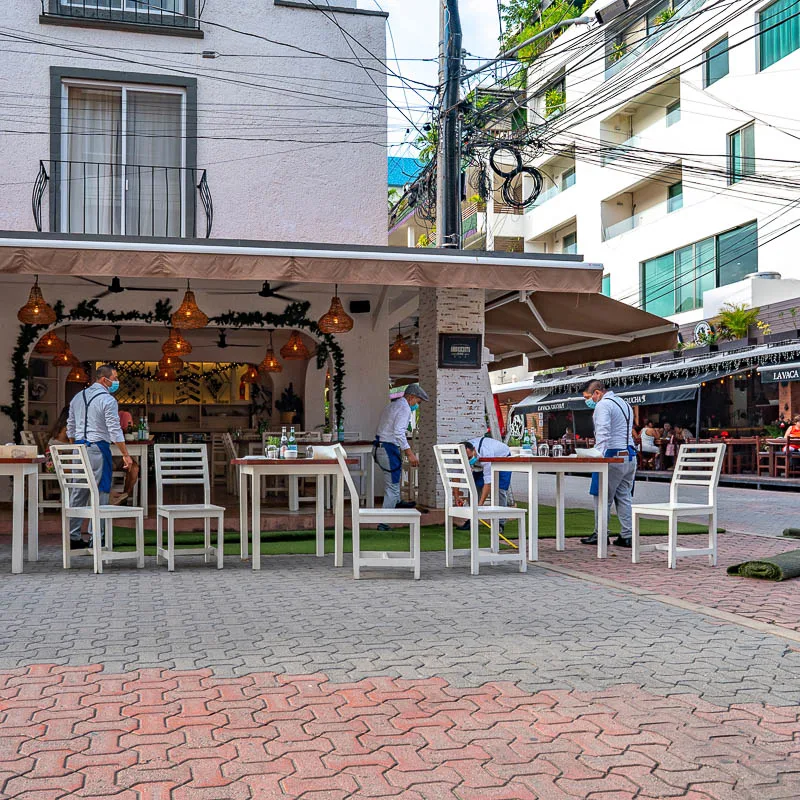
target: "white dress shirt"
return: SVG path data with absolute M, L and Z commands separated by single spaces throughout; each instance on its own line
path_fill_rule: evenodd
M 411 419 L 412 411 L 408 401 L 403 397 L 389 403 L 382 411 L 379 419 L 376 434 L 381 442 L 394 444 L 404 451 L 410 448 L 407 438 L 407 433 Z
M 632 442 L 632 432 L 633 412 L 629 404 L 621 398 L 615 396 L 614 392 L 609 390 L 603 396 L 595 408 L 593 417 L 595 438 L 595 448 L 603 453 L 610 449 L 625 450 Z
M 90 442 L 104 441 L 111 443 L 122 442 L 124 438 L 119 419 L 118 402 L 102 384 L 96 383 L 75 395 L 70 403 L 67 427 L 67 436 L 73 440 L 86 440 Z M 88 419 L 86 413 L 86 404 L 89 400 Z
M 484 457 L 490 458 L 495 457 L 510 457 L 511 451 L 507 445 L 500 441 L 487 436 L 488 437 L 479 437 L 469 440 L 475 449 L 479 458 Z M 483 471 L 484 482 L 487 486 L 491 484 L 491 463 L 481 464 Z

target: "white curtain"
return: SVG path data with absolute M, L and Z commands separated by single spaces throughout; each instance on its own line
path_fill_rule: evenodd
M 155 236 L 181 236 L 181 220 L 185 206 L 183 172 L 180 168 L 182 163 L 182 95 L 128 90 L 126 94 L 126 115 L 127 135 L 126 158 L 126 233 L 132 235 Z
M 121 90 L 101 90 L 89 88 L 69 87 L 68 94 L 67 142 L 65 160 L 57 165 L 62 195 L 62 207 L 65 211 L 68 232 L 79 232 L 108 234 L 121 233 Z

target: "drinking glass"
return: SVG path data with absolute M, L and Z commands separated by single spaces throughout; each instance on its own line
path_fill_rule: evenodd
M 538 447 L 538 455 L 541 457 L 549 457 L 550 453 L 550 449 L 548 443 L 541 443 Z
M 554 458 L 559 458 L 563 457 L 564 449 L 562 445 L 558 444 L 553 446 L 553 450 L 552 454 Z
M 314 453 L 314 447 L 310 445 L 306 447 L 306 458 L 309 459 L 313 459 Z

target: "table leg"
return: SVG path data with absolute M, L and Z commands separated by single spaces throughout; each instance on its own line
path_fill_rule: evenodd
M 564 485 L 564 473 L 559 471 L 555 474 L 556 484 L 556 496 L 555 500 L 556 506 L 555 510 L 556 516 L 556 549 L 559 551 L 565 551 L 565 508 Z
M 240 559 L 245 561 L 248 557 L 248 525 L 247 516 L 248 512 L 247 503 L 247 476 L 241 468 L 237 468 L 239 473 L 239 483 L 240 537 Z
M 369 508 L 375 508 L 375 462 L 370 452 L 367 457 L 367 496 L 365 506 Z
M 12 522 L 12 573 L 18 574 L 23 572 L 23 545 L 25 500 L 24 477 L 21 472 L 13 474 L 13 499 Z
M 144 510 L 144 518 L 148 518 L 148 505 L 149 501 L 148 492 L 148 447 L 143 445 L 139 461 L 140 470 L 139 479 L 141 487 L 141 496 L 142 506 Z
M 599 470 L 598 493 L 598 551 L 597 555 L 598 559 L 605 559 L 607 556 L 608 540 L 608 464 L 603 464 Z
M 299 501 L 298 478 L 295 474 L 288 476 L 289 502 L 289 511 L 294 512 L 299 511 Z
M 252 478 L 251 493 L 251 506 L 252 516 L 251 520 L 252 536 L 252 570 L 260 570 L 261 566 L 260 561 L 260 508 L 261 504 L 260 479 L 255 473 L 250 477 Z
M 326 477 L 320 474 L 316 476 L 316 553 L 317 557 L 323 557 L 325 553 L 324 539 L 325 535 L 325 527 L 324 523 L 325 509 L 326 483 Z
M 498 504 L 499 490 L 499 470 L 492 467 L 491 470 L 490 501 L 491 505 L 495 506 Z
M 532 467 L 528 472 L 528 495 L 529 499 L 528 520 L 528 559 L 532 561 L 538 560 L 538 474 Z
M 334 478 L 336 487 L 335 500 L 335 566 L 339 567 L 343 566 L 343 545 L 344 523 L 344 477 L 338 473 Z
M 28 479 L 28 561 L 38 561 L 39 488 L 38 471 L 29 472 Z

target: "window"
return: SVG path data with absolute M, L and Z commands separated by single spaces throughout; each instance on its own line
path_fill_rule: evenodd
M 668 187 L 667 214 L 681 209 L 683 206 L 682 182 L 680 181 Z
M 680 100 L 678 99 L 666 107 L 666 126 L 669 127 L 677 123 L 681 118 Z
M 778 0 L 759 13 L 759 69 L 764 70 L 800 47 L 800 0 Z
M 728 180 L 730 184 L 736 183 L 755 173 L 754 128 L 754 123 L 750 124 L 728 135 Z
M 562 240 L 562 253 L 569 254 L 577 254 L 577 233 L 573 232 L 564 236 Z
M 62 117 L 61 160 L 54 165 L 60 192 L 61 231 L 66 232 L 155 236 L 182 236 L 186 206 L 186 181 L 184 136 L 185 124 L 185 90 L 176 87 L 70 82 L 62 83 Z
M 728 74 L 729 70 L 728 37 L 727 36 L 710 47 L 704 52 L 703 61 L 703 81 L 704 87 L 708 87 Z
M 647 35 L 651 34 L 662 24 L 672 16 L 671 4 L 668 0 L 656 4 L 646 15 L 646 27 Z
M 543 116 L 545 119 L 559 115 L 565 110 L 566 104 L 566 90 L 564 77 L 551 85 L 543 94 Z
M 155 14 L 163 12 L 171 14 L 185 14 L 185 0 L 61 0 L 60 5 L 91 11 L 101 10 L 122 11 L 138 11 L 143 5 L 150 14 Z
M 564 191 L 575 184 L 575 167 L 571 167 L 562 172 L 561 178 L 561 191 Z
M 663 316 L 667 316 L 703 307 L 703 293 L 716 287 L 730 284 L 743 279 L 745 275 L 758 270 L 757 242 L 757 222 L 752 222 L 727 232 L 699 241 L 658 257 L 644 261 L 641 265 L 642 306 L 645 310 Z
M 611 276 L 607 274 L 603 276 L 602 281 L 601 293 L 606 296 L 610 296 Z

